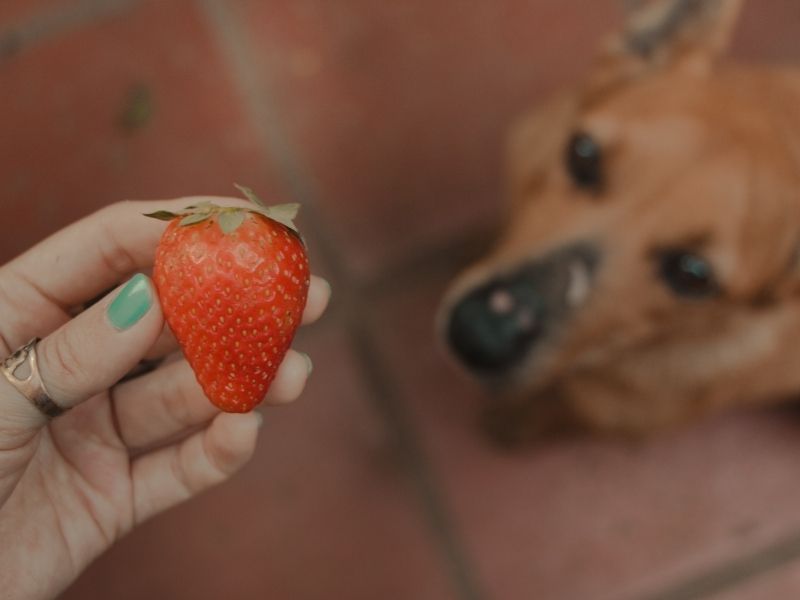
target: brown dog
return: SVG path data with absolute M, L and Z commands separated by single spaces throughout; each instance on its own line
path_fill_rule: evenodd
M 724 408 L 779 400 L 800 390 L 800 73 L 777 68 L 719 64 L 741 5 L 740 0 L 637 1 L 632 4 L 628 29 L 603 52 L 585 86 L 561 95 L 523 120 L 514 130 L 509 148 L 513 218 L 496 249 L 455 283 L 444 304 L 442 322 L 450 348 L 464 365 L 496 389 L 504 400 L 498 432 L 515 437 L 551 430 L 554 425 L 579 425 L 597 431 L 643 434 Z

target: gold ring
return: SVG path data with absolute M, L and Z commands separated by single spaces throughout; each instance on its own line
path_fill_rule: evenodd
M 54 418 L 64 413 L 66 409 L 55 403 L 48 393 L 40 375 L 36 352 L 36 347 L 40 339 L 35 338 L 16 351 L 3 362 L 0 369 L 7 380 L 43 414 L 50 419 Z M 19 377 L 16 372 L 27 363 L 27 376 Z

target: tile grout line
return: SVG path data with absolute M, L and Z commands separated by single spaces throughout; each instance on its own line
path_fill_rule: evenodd
M 756 579 L 768 572 L 791 563 L 800 559 L 800 531 L 777 542 L 761 550 L 745 556 L 733 559 L 715 568 L 713 567 L 695 576 L 657 593 L 641 596 L 638 600 L 709 600 L 726 591 L 734 589 L 742 583 Z
M 394 287 L 397 281 L 404 281 L 424 270 L 435 271 L 442 273 L 446 271 L 452 278 L 468 265 L 478 259 L 489 246 L 495 235 L 495 230 L 485 226 L 478 226 L 438 243 L 426 244 L 424 248 L 400 260 L 391 262 L 379 272 L 372 276 L 364 287 L 369 295 L 375 294 Z
M 75 6 L 65 7 L 48 11 L 35 15 L 20 23 L 0 26 L 0 60 L 11 58 L 17 53 L 53 37 L 67 33 L 106 17 L 114 16 L 127 11 L 134 7 L 140 0 L 82 0 Z
M 365 322 L 370 309 L 359 299 L 360 286 L 349 276 L 342 258 L 317 213 L 317 191 L 290 144 L 281 124 L 275 116 L 274 101 L 267 84 L 258 80 L 252 65 L 252 52 L 244 38 L 241 27 L 224 0 L 196 0 L 207 19 L 229 64 L 251 120 L 257 128 L 263 146 L 283 175 L 287 189 L 303 203 L 305 218 L 318 243 L 334 284 L 342 291 L 336 293 L 353 348 L 373 397 L 373 402 L 395 439 L 422 505 L 424 515 L 442 553 L 459 596 L 463 600 L 479 600 L 484 597 L 474 579 L 471 565 L 458 541 L 430 469 L 427 465 L 410 417 L 397 399 L 395 387 L 389 381 L 382 362 L 378 357 L 377 344 Z

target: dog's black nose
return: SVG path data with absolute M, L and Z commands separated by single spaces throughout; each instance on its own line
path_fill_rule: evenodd
M 532 279 L 525 277 L 520 277 L 491 283 L 469 293 L 452 310 L 447 333 L 449 344 L 458 357 L 469 367 L 481 371 L 497 371 L 512 366 L 525 356 L 529 347 L 540 333 L 543 314 L 543 304 Z
M 560 249 L 542 258 L 500 275 L 467 293 L 451 308 L 445 331 L 447 340 L 456 357 L 473 371 L 489 375 L 499 375 L 523 362 L 530 354 L 535 343 L 548 335 L 555 324 L 561 321 L 568 313 L 582 305 L 590 293 L 599 254 L 592 245 L 581 244 Z

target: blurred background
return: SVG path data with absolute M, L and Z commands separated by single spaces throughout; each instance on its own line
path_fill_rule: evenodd
M 562 85 L 580 80 L 601 38 L 621 23 L 619 0 L 501 0 L 466 2 L 434 0 L 0 0 L 0 190 L 2 262 L 82 215 L 119 199 L 233 193 L 234 181 L 251 187 L 267 198 L 290 198 L 304 203 L 303 230 L 310 241 L 314 269 L 334 282 L 334 303 L 323 321 L 301 333 L 297 346 L 313 355 L 316 368 L 305 396 L 293 406 L 268 410 L 256 458 L 235 480 L 147 523 L 95 563 L 62 600 L 192 599 L 503 600 L 793 599 L 800 597 L 800 420 L 777 413 L 724 417 L 642 445 L 592 440 L 562 442 L 535 451 L 509 452 L 492 447 L 475 425 L 482 393 L 448 364 L 437 347 L 432 325 L 436 303 L 449 279 L 486 245 L 503 214 L 502 150 L 504 131 L 516 115 Z M 795 0 L 749 0 L 733 52 L 740 59 L 800 64 L 800 4 Z

